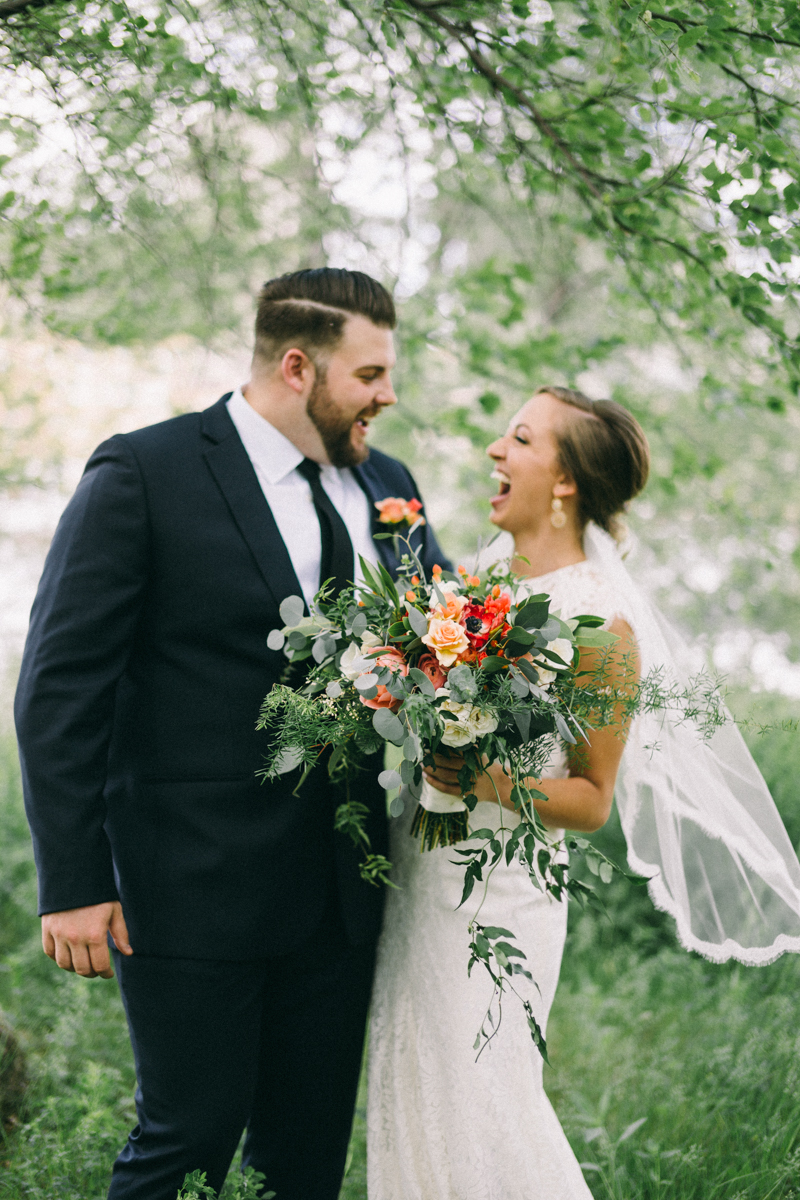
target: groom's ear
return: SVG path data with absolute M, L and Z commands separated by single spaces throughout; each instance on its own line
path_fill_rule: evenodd
M 280 362 L 279 370 L 284 383 L 298 393 L 302 393 L 313 383 L 316 376 L 316 371 L 313 363 L 306 353 L 298 348 L 291 348 L 284 353 Z

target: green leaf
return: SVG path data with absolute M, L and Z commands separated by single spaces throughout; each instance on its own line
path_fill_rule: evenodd
M 285 626 L 293 626 L 299 624 L 302 620 L 305 613 L 305 602 L 300 596 L 292 595 L 284 599 L 279 606 L 279 611 L 281 619 Z
M 407 600 L 405 602 L 408 619 L 411 628 L 415 635 L 422 637 L 426 635 L 428 630 L 428 622 L 426 616 L 413 604 Z
M 706 26 L 700 25 L 683 33 L 677 40 L 677 45 L 680 50 L 686 50 L 691 48 L 697 44 L 703 37 L 708 36 L 708 30 Z
M 527 629 L 539 629 L 547 620 L 549 612 L 549 597 L 536 597 L 529 598 L 519 609 L 515 621 L 515 628 L 521 626 Z
M 435 690 L 429 677 L 422 671 L 418 668 L 412 666 L 409 670 L 408 675 L 419 688 L 422 694 L 430 698 L 435 698 Z
M 373 727 L 380 736 L 396 745 L 401 746 L 406 737 L 406 727 L 395 714 L 387 709 L 377 709 L 373 714 L 372 721 Z

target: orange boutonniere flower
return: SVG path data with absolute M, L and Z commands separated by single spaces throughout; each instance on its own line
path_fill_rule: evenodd
M 375 503 L 380 515 L 379 519 L 381 523 L 391 525 L 425 523 L 425 518 L 418 515 L 422 508 L 422 504 L 416 497 L 409 500 L 397 497 L 388 497 L 383 500 Z

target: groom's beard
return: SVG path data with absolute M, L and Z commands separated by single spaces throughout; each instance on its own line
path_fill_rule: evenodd
M 344 416 L 330 396 L 324 373 L 318 373 L 307 402 L 307 412 L 321 437 L 331 464 L 337 468 L 354 467 L 365 461 L 369 454 L 367 445 L 357 446 L 352 443 L 352 432 L 355 421 L 361 418 L 367 419 L 376 415 L 379 410 L 377 406 L 371 406 L 360 413 L 355 419 Z

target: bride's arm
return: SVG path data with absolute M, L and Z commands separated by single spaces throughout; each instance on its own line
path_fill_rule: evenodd
M 530 785 L 547 796 L 547 800 L 533 802 L 543 822 L 548 827 L 593 832 L 601 827 L 610 815 L 617 772 L 624 748 L 627 729 L 618 725 L 592 731 L 589 744 L 569 749 L 569 777 L 528 781 Z M 634 677 L 638 679 L 638 649 L 632 630 L 624 620 L 617 619 L 609 627 L 620 639 L 605 659 L 606 674 L 612 688 L 630 687 Z M 495 763 L 479 778 L 473 790 L 480 801 L 496 801 L 498 793 L 504 806 L 514 809 L 510 797 L 512 784 L 499 763 Z M 456 776 L 463 760 L 458 755 L 437 755 L 437 767 L 425 769 L 425 776 L 433 787 L 448 794 L 461 795 Z M 598 661 L 598 651 L 581 650 L 581 668 L 592 672 Z

